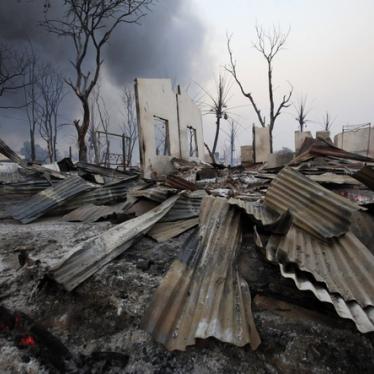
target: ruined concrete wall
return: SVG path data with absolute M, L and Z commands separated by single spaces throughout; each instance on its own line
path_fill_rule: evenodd
M 140 158 L 145 178 L 163 178 L 174 171 L 171 161 L 174 157 L 189 160 L 204 160 L 204 143 L 201 111 L 195 103 L 184 93 L 178 87 L 178 93 L 174 92 L 169 79 L 136 79 L 135 84 L 139 138 Z M 159 132 L 160 128 L 168 130 Z
M 144 178 L 156 178 L 163 177 L 170 173 L 173 169 L 170 161 L 172 157 L 180 157 L 180 152 L 178 122 L 176 95 L 173 91 L 170 80 L 166 79 L 136 79 L 135 83 L 135 87 L 137 106 L 137 114 L 139 133 L 139 140 L 140 158 L 144 173 Z M 155 128 L 155 117 L 161 118 L 167 121 L 169 133 L 170 155 L 156 155 Z
M 178 89 L 177 100 L 178 106 L 179 122 L 180 140 L 181 158 L 189 160 L 200 160 L 204 161 L 204 141 L 203 134 L 202 117 L 201 112 L 199 108 L 192 100 L 187 94 Z M 197 154 L 190 155 L 189 132 L 189 127 L 192 127 L 196 132 L 196 138 Z
M 331 140 L 330 135 L 330 131 L 316 131 L 316 139 L 319 138 L 321 138 L 327 140 Z
M 241 149 L 241 164 L 245 165 L 252 164 L 253 164 L 253 147 L 250 145 L 243 145 L 245 146 L 241 146 L 240 151 Z
M 270 138 L 269 129 L 268 127 L 262 128 L 264 127 L 255 127 L 254 125 L 253 130 L 253 137 L 254 143 L 253 141 L 254 162 L 257 163 L 266 162 L 270 153 Z
M 305 139 L 307 138 L 311 138 L 313 137 L 310 131 L 305 131 L 301 132 L 299 131 L 295 131 L 295 153 L 297 153 L 301 147 L 304 142 Z
M 338 147 L 350 152 L 361 154 L 366 156 L 367 154 L 371 157 L 374 157 L 374 129 L 366 128 L 362 128 L 357 130 L 337 134 L 334 138 L 334 144 Z

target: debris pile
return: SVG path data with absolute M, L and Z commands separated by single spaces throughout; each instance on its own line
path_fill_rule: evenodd
M 132 364 L 131 357 L 118 346 L 105 354 L 92 349 L 79 357 L 80 349 L 67 348 L 69 337 L 64 343 L 47 331 L 48 323 L 40 321 L 43 297 L 52 311 L 60 303 L 64 311 L 51 327 L 55 334 L 66 330 L 70 322 L 69 311 L 88 301 L 87 310 L 114 308 L 113 322 L 126 311 L 126 324 L 136 319 L 136 334 L 148 333 L 169 351 L 199 349 L 201 340 L 211 338 L 240 347 L 248 346 L 273 362 L 265 364 L 280 370 L 285 364 L 291 372 L 301 367 L 276 361 L 266 324 L 267 313 L 297 320 L 323 320 L 326 313 L 335 330 L 364 340 L 358 352 L 374 352 L 370 339 L 374 330 L 374 222 L 372 214 L 374 177 L 374 160 L 341 150 L 325 140 L 307 138 L 296 156 L 286 166 L 278 163 L 230 168 L 218 167 L 203 162 L 172 159 L 174 173 L 163 180 L 146 180 L 138 173 L 117 170 L 64 159 L 59 164 L 61 171 L 52 171 L 41 166 L 26 164 L 0 139 L 0 152 L 12 161 L 0 167 L 0 226 L 14 230 L 13 242 L 1 244 L 0 270 L 6 269 L 0 279 L 0 339 L 17 337 L 16 346 L 28 345 L 30 352 L 51 370 L 91 370 L 100 360 L 117 368 Z M 20 244 L 23 230 L 30 224 L 48 241 L 45 250 L 29 248 L 33 242 Z M 142 293 L 148 292 L 150 298 L 119 296 L 133 281 Z M 50 233 L 59 225 L 67 225 L 62 244 Z M 35 304 L 29 308 L 12 292 L 16 289 Z M 30 323 L 18 334 L 17 316 L 22 316 Z M 127 336 L 122 321 L 112 332 L 113 336 Z M 38 319 L 38 326 L 25 314 L 18 312 L 20 308 Z M 17 255 L 18 265 L 9 265 L 13 254 Z M 364 364 L 363 369 L 374 366 L 372 357 Z M 153 255 L 147 258 L 142 251 L 149 251 Z M 55 348 L 64 353 L 49 352 Z M 18 286 L 22 279 L 26 286 Z

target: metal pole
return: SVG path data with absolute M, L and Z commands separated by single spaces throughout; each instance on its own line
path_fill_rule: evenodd
M 125 136 L 126 135 L 122 134 L 122 151 L 123 163 L 123 167 L 125 171 L 126 168 L 126 149 L 125 140 Z

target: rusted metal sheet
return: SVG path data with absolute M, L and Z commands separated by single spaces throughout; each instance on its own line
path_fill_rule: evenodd
M 52 209 L 60 205 L 65 201 L 87 190 L 94 188 L 94 186 L 77 176 L 72 176 L 38 193 L 25 202 L 10 208 L 9 212 L 13 218 L 25 223 L 29 223 L 42 216 Z
M 64 216 L 62 220 L 73 222 L 84 222 L 91 223 L 110 216 L 121 213 L 125 210 L 127 206 L 127 202 L 124 202 L 111 206 L 88 204 L 74 210 Z
M 126 200 L 128 190 L 134 187 L 137 183 L 138 176 L 133 176 L 126 179 L 122 179 L 118 181 L 107 184 L 101 187 L 96 188 L 91 191 L 85 192 L 63 204 L 64 205 L 56 210 L 56 214 L 61 213 L 65 213 L 72 210 L 76 209 L 84 205 L 90 204 L 101 205 L 111 204 L 122 201 Z
M 240 276 L 235 262 L 242 235 L 240 221 L 240 213 L 227 203 L 225 199 L 208 196 L 204 198 L 200 218 L 200 229 L 195 231 L 186 242 L 178 258 L 174 262 L 155 293 L 152 303 L 145 315 L 143 324 L 146 331 L 150 333 L 156 341 L 160 342 L 169 350 L 185 350 L 187 346 L 194 344 L 197 338 L 205 339 L 209 337 L 214 337 L 222 341 L 239 346 L 250 344 L 253 350 L 260 344 L 260 339 L 255 326 L 251 309 L 251 297 L 248 285 Z
M 300 270 L 311 273 L 317 281 L 325 283 L 330 293 L 338 293 L 347 301 L 356 301 L 363 307 L 369 306 L 374 306 L 374 256 L 357 238 L 352 232 L 348 232 L 344 235 L 338 238 L 333 239 L 328 243 L 324 242 L 313 237 L 304 231 L 292 226 L 287 235 L 282 237 L 279 242 L 276 256 L 284 263 L 288 262 L 295 263 Z
M 374 191 L 374 171 L 373 167 L 365 166 L 351 176 L 364 184 L 372 190 Z
M 82 171 L 86 173 L 95 174 L 111 178 L 116 178 L 118 179 L 127 178 L 131 175 L 129 174 L 115 169 L 99 166 L 100 165 L 91 164 L 84 162 L 78 162 L 76 166 L 80 172 L 81 171 Z
M 191 218 L 193 219 L 182 220 L 175 222 L 170 222 L 158 223 L 154 225 L 147 235 L 151 237 L 158 242 L 163 242 L 175 237 L 192 228 L 199 224 L 199 218 Z
M 306 140 L 302 146 L 303 152 L 298 154 L 297 157 L 288 165 L 296 165 L 302 162 L 315 157 L 329 157 L 341 159 L 346 159 L 359 161 L 366 162 L 374 162 L 374 159 L 367 157 L 354 153 L 348 152 L 335 146 L 325 139 L 319 138 L 318 139 Z
M 177 176 L 171 175 L 169 175 L 166 179 L 165 184 L 171 187 L 182 190 L 186 190 L 195 191 L 197 188 L 196 184 L 190 182 L 183 178 Z
M 145 189 L 138 190 L 129 192 L 129 196 L 135 197 L 140 198 L 138 197 L 143 197 L 148 199 L 159 203 L 164 201 L 169 197 L 177 192 L 178 191 L 176 189 L 162 186 L 155 186 L 157 187 L 152 187 Z
M 88 278 L 131 246 L 135 240 L 144 234 L 156 223 L 164 216 L 177 200 L 178 196 L 173 196 L 154 209 L 140 216 L 122 223 L 103 233 L 80 243 L 74 247 L 68 255 L 63 259 L 59 265 L 50 272 L 51 276 L 59 283 L 63 285 L 66 290 L 71 291 Z
M 307 274 L 297 271 L 295 267 L 291 267 L 280 264 L 280 270 L 283 277 L 293 280 L 297 288 L 302 291 L 311 291 L 320 301 L 332 304 L 338 314 L 341 318 L 353 320 L 358 330 L 362 333 L 374 332 L 374 307 L 370 306 L 364 308 L 354 301 L 346 302 L 339 294 L 330 293 L 324 285 L 314 280 Z
M 52 185 L 47 179 L 36 178 L 32 180 L 22 181 L 15 183 L 0 184 L 0 195 L 33 195 L 39 192 L 44 190 Z
M 351 218 L 352 212 L 359 210 L 359 206 L 327 189 L 298 172 L 286 167 L 278 175 L 272 182 L 266 193 L 265 200 L 265 205 L 274 210 L 280 214 L 289 210 L 293 218 L 294 224 L 301 228 L 318 237 L 324 239 L 336 237 L 342 235 L 347 232 L 351 223 Z
M 240 199 L 232 198 L 228 200 L 229 204 L 237 206 L 242 209 L 258 223 L 264 226 L 272 225 L 276 223 L 279 219 L 281 215 L 266 206 L 262 203 L 258 202 L 245 201 Z
M 167 215 L 163 218 L 161 222 L 169 222 L 187 219 L 191 218 L 198 217 L 200 213 L 200 208 L 203 197 L 207 195 L 206 191 L 200 190 L 196 191 L 182 195 Z

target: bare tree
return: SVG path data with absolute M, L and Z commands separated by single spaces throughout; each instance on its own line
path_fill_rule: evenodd
M 42 138 L 46 143 L 50 162 L 57 161 L 57 143 L 58 125 L 59 111 L 64 95 L 64 83 L 61 75 L 56 71 L 53 68 L 50 64 L 43 65 L 42 73 L 38 82 L 37 86 L 40 93 L 40 96 L 38 104 L 39 120 L 39 131 Z
M 329 131 L 333 125 L 335 119 L 331 119 L 330 115 L 328 111 L 327 110 L 323 118 L 323 125 L 324 131 Z
M 138 131 L 136 115 L 135 103 L 135 99 L 134 94 L 130 88 L 123 88 L 122 100 L 124 105 L 125 111 L 125 120 L 123 126 L 124 135 L 127 139 L 126 158 L 126 163 L 129 167 L 131 165 L 134 154 L 135 145 L 138 139 Z
M 311 111 L 307 109 L 307 97 L 305 96 L 300 98 L 299 102 L 296 107 L 296 105 L 294 105 L 297 116 L 296 118 L 295 118 L 299 125 L 299 129 L 302 133 L 303 132 L 306 126 L 307 122 L 311 122 L 307 119 L 307 117 L 310 112 Z
M 8 96 L 7 94 L 13 93 L 25 87 L 29 83 L 25 80 L 26 70 L 29 63 L 29 59 L 27 53 L 20 53 L 15 50 L 6 44 L 0 44 L 0 99 Z M 1 104 L 0 100 L 0 109 L 16 109 L 25 107 L 24 103 L 16 106 L 12 105 Z
M 218 141 L 221 128 L 221 120 L 223 119 L 228 120 L 228 96 L 230 88 L 226 80 L 222 74 L 220 74 L 218 82 L 217 87 L 216 95 L 209 94 L 206 90 L 199 86 L 205 93 L 208 97 L 209 103 L 206 104 L 208 109 L 206 114 L 213 114 L 215 117 L 215 124 L 216 126 L 214 139 L 212 148 L 210 149 L 207 144 L 205 144 L 211 157 L 213 162 L 216 163 L 215 156 L 216 150 L 218 145 Z
M 274 98 L 273 75 L 273 61 L 276 55 L 283 49 L 289 35 L 289 31 L 285 33 L 278 28 L 274 26 L 270 32 L 266 32 L 263 28 L 257 25 L 256 28 L 257 41 L 252 46 L 265 58 L 267 65 L 268 86 L 269 102 L 269 121 L 267 122 L 256 102 L 251 92 L 246 91 L 238 75 L 231 45 L 231 37 L 227 35 L 227 45 L 230 61 L 230 65 L 225 67 L 228 72 L 232 75 L 239 87 L 243 95 L 248 98 L 257 116 L 259 123 L 262 127 L 269 126 L 270 140 L 270 145 L 271 153 L 273 150 L 273 140 L 272 135 L 276 120 L 279 116 L 284 108 L 288 108 L 291 104 L 290 102 L 293 91 L 292 86 L 288 94 L 284 94 L 279 105 L 275 105 Z
M 61 19 L 56 19 L 48 18 L 48 6 L 47 9 L 45 19 L 42 24 L 48 31 L 57 35 L 70 38 L 74 47 L 75 59 L 71 63 L 75 71 L 75 80 L 67 79 L 66 82 L 72 89 L 81 102 L 83 113 L 83 119 L 81 123 L 77 120 L 73 121 L 78 135 L 79 159 L 83 161 L 87 161 L 87 148 L 85 140 L 90 124 L 90 112 L 89 99 L 93 89 L 98 81 L 103 60 L 102 56 L 103 48 L 108 42 L 113 32 L 118 25 L 122 23 L 137 23 L 141 17 L 145 16 L 145 12 L 153 0 L 64 0 L 64 3 L 66 11 Z M 94 67 L 92 71 L 89 67 L 92 63 L 91 58 L 91 50 L 94 55 Z
M 33 46 L 30 41 L 28 51 L 28 64 L 23 75 L 23 85 L 24 99 L 26 104 L 25 108 L 29 127 L 30 144 L 31 152 L 31 161 L 34 162 L 36 157 L 35 146 L 35 134 L 39 120 L 38 103 L 39 95 L 40 93 L 37 86 L 42 73 L 41 66 L 38 64 L 37 59 Z

